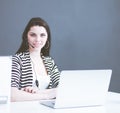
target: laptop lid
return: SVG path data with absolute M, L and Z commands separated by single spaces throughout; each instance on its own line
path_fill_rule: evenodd
M 2 103 L 2 106 L 4 104 L 8 104 L 10 101 L 10 92 L 11 84 L 10 86 L 11 80 L 11 65 L 12 63 L 11 56 L 0 56 L 0 107 Z
M 106 96 L 108 91 L 109 86 L 112 72 L 112 70 L 108 69 L 110 70 L 66 70 L 61 72 L 60 82 L 57 90 L 57 94 L 55 103 L 54 108 L 63 108 L 76 107 L 91 106 L 104 105 L 106 100 Z

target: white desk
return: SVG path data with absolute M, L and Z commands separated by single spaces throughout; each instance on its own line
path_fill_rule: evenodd
M 93 107 L 83 107 L 79 108 L 63 109 L 54 109 L 41 105 L 38 101 L 34 101 L 18 102 L 13 102 L 9 104 L 9 108 L 8 112 L 7 109 L 5 112 L 1 112 L 1 107 L 0 109 L 0 113 L 8 113 L 6 112 L 11 113 L 120 113 L 120 95 L 119 93 L 109 92 L 108 94 L 108 98 L 105 106 Z M 4 109 L 3 107 L 2 109 Z

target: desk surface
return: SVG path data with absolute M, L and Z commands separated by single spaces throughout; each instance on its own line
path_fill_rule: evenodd
M 5 113 L 120 113 L 120 95 L 119 93 L 109 92 L 108 95 L 107 101 L 105 106 L 93 107 L 84 107 L 78 108 L 62 109 L 53 109 L 40 104 L 40 102 L 36 101 L 32 101 L 18 102 L 14 102 L 10 103 L 7 109 L 3 107 L 7 107 L 5 106 L 0 106 L 0 112 L 1 110 Z

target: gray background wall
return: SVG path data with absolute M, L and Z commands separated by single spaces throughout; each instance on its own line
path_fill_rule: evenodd
M 120 12 L 119 14 L 120 8 L 120 0 L 0 0 L 0 55 L 13 55 L 16 51 L 20 45 L 21 41 L 21 35 L 27 23 L 31 17 L 35 17 L 39 16 L 46 20 L 50 26 L 52 34 L 52 42 L 51 55 L 55 60 L 60 70 L 67 69 L 104 69 L 111 68 L 113 71 L 112 77 L 109 90 L 111 91 L 120 92 L 120 53 Z

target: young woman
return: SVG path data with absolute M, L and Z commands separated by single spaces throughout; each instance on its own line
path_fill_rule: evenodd
M 28 23 L 23 33 L 22 38 L 22 42 L 20 47 L 16 53 L 12 58 L 12 68 L 11 87 L 11 101 L 19 101 L 32 100 L 49 99 L 54 98 L 56 94 L 56 89 L 58 85 L 60 76 L 60 73 L 54 61 L 49 55 L 51 43 L 51 36 L 49 27 L 47 23 L 42 19 L 38 17 L 34 18 L 32 18 Z

